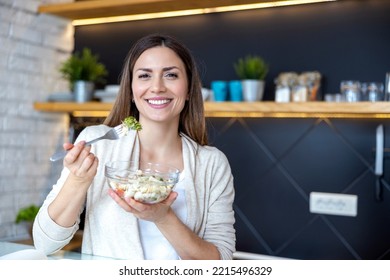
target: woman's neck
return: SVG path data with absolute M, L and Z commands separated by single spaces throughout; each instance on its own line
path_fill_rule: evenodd
M 183 169 L 182 150 L 182 145 L 181 138 L 178 132 L 177 126 L 145 125 L 142 130 L 138 132 L 139 136 L 141 152 L 140 150 L 140 160 L 146 162 L 163 163 L 172 165 L 181 170 Z

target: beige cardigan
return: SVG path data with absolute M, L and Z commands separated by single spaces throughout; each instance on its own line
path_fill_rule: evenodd
M 219 250 L 221 259 L 232 259 L 236 241 L 234 225 L 235 220 L 232 206 L 234 198 L 233 178 L 227 158 L 221 151 L 214 147 L 199 145 L 182 133 L 182 140 L 184 167 L 193 184 L 186 186 L 187 219 L 184 223 L 200 237 L 214 244 Z M 92 151 L 99 159 L 98 171 L 88 191 L 86 203 L 86 216 L 82 247 L 82 253 L 97 255 L 121 259 L 133 259 L 138 260 L 144 258 L 143 252 L 139 236 L 137 218 L 121 209 L 107 193 L 109 187 L 104 176 L 104 166 L 106 162 L 117 160 L 139 160 L 139 146 L 137 134 L 132 130 L 127 136 L 115 141 L 103 140 L 93 145 Z M 43 250 L 47 254 L 52 254 L 67 245 L 78 228 L 79 220 L 73 227 L 65 228 L 58 225 L 49 217 L 47 207 L 54 199 L 67 178 L 69 171 L 64 168 L 59 179 L 45 200 L 34 223 L 33 236 L 35 248 Z M 81 132 L 76 142 L 83 140 L 87 141 L 102 135 L 111 128 L 105 125 L 89 126 Z

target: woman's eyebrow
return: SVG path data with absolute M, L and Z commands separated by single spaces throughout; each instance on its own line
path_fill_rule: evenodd
M 172 66 L 168 67 L 164 67 L 163 70 L 164 71 L 169 71 L 175 69 L 180 69 L 176 66 Z
M 139 69 L 135 69 L 135 71 L 139 71 L 152 72 L 152 69 L 146 68 L 137 68 Z
M 163 67 L 163 69 L 162 69 L 164 72 L 169 71 L 175 69 L 180 69 L 176 66 L 169 66 L 167 67 Z M 134 71 L 140 71 L 151 72 L 154 70 L 151 68 L 139 68 Z

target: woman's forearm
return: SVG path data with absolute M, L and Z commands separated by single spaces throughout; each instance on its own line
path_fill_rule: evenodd
M 72 179 L 72 176 L 69 176 L 66 181 L 64 185 L 60 191 L 57 196 L 49 206 L 48 211 L 50 218 L 59 225 L 65 227 L 70 227 L 74 225 L 78 218 L 80 214 L 81 209 L 84 205 L 86 197 L 88 186 L 84 186 Z M 82 183 L 85 185 L 87 183 Z
M 220 255 L 218 250 L 216 246 L 209 242 L 204 240 L 191 231 L 185 224 L 181 222 L 179 218 L 175 215 L 173 211 L 171 211 L 165 220 L 155 224 L 161 232 L 175 249 L 177 253 L 181 259 L 204 260 L 220 259 Z

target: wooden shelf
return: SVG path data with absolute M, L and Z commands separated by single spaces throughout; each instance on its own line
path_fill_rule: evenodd
M 212 8 L 231 6 L 267 2 L 275 2 L 276 0 L 202 0 L 191 0 L 187 1 L 179 0 L 91 0 L 87 1 L 78 1 L 70 3 L 54 4 L 41 5 L 38 10 L 41 13 L 47 13 L 63 17 L 74 20 L 79 19 L 95 18 L 119 16 L 166 12 L 199 9 L 214 9 Z
M 390 118 L 390 102 L 367 102 L 345 103 L 316 102 L 288 103 L 280 103 L 265 101 L 260 102 L 204 102 L 205 114 L 208 117 L 261 117 L 284 118 Z M 62 113 L 69 113 L 76 117 L 103 117 L 107 116 L 112 107 L 113 103 L 91 102 L 84 103 L 62 102 L 34 102 L 34 109 L 41 112 Z

